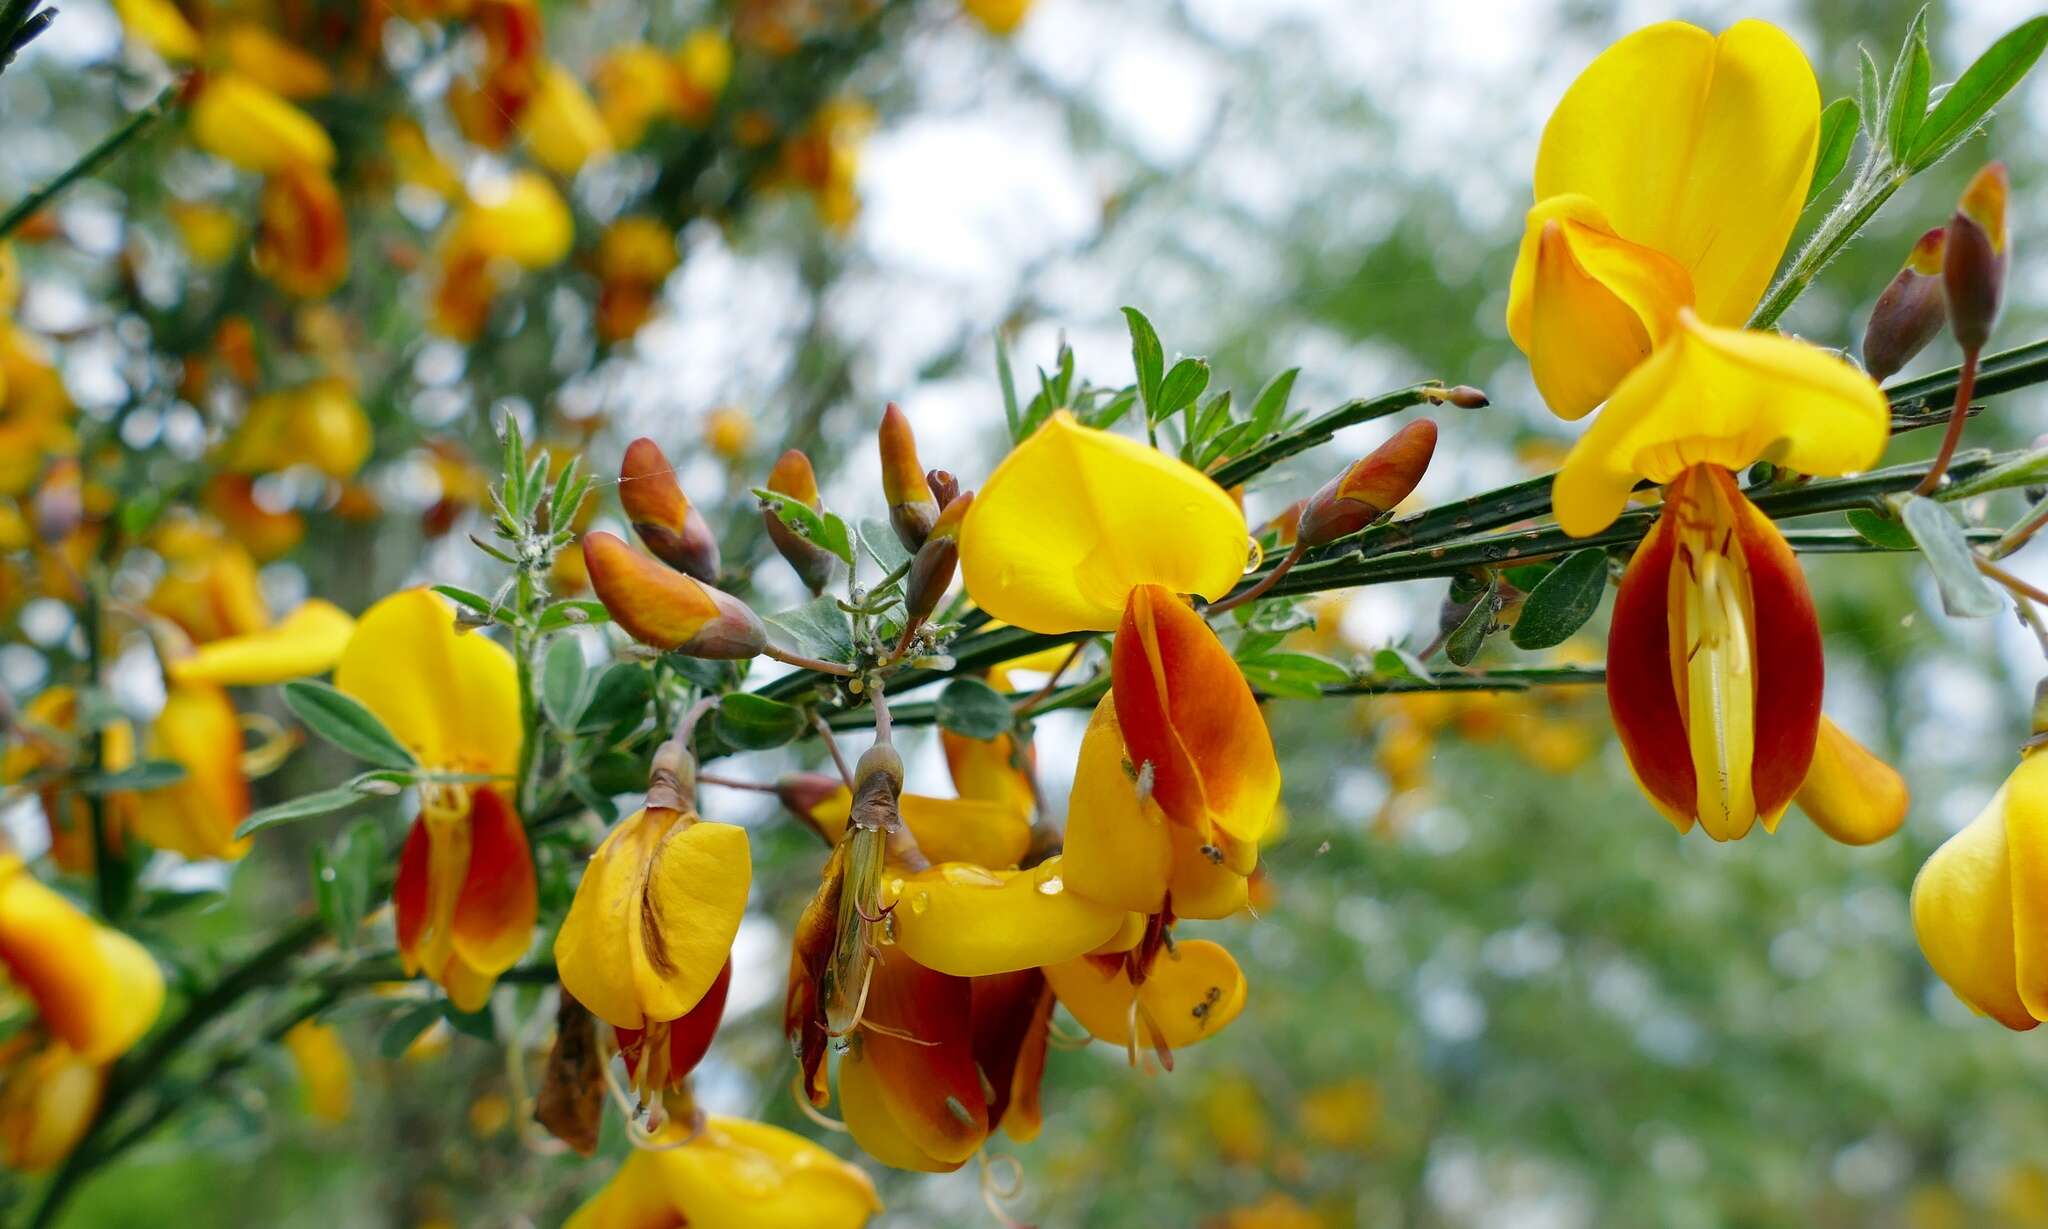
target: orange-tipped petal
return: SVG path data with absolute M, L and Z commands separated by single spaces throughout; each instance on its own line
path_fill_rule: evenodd
M 1112 649 L 1113 695 L 1127 751 L 1142 780 L 1149 769 L 1153 796 L 1169 819 L 1206 833 L 1212 825 L 1243 841 L 1256 842 L 1268 824 L 1278 800 L 1280 776 L 1271 738 L 1253 695 L 1231 656 L 1202 618 L 1164 588 L 1144 584 L 1133 591 Z
M 886 407 L 878 436 L 884 491 L 892 526 L 906 550 L 917 551 L 931 532 L 940 514 L 940 509 L 926 482 L 924 468 L 918 457 L 914 436 L 907 416 L 893 402 Z
M 972 1051 L 970 981 L 921 967 L 899 946 L 883 946 L 875 960 L 863 1021 L 840 1068 L 840 1095 L 844 1119 L 856 1142 L 878 1159 L 895 1167 L 940 1172 L 956 1169 L 979 1150 L 988 1133 L 987 1105 Z
M 466 874 L 453 912 L 451 938 L 456 954 L 474 970 L 494 976 L 518 962 L 530 946 L 538 915 L 537 882 L 527 838 L 518 815 L 495 789 L 487 786 L 475 790 L 469 812 L 470 848 Z
M 600 531 L 584 534 L 582 544 L 592 589 L 616 622 L 638 641 L 660 649 L 713 659 L 744 659 L 757 655 L 766 644 L 765 629 L 749 608 L 739 600 L 636 551 L 614 535 Z
M 0 961 L 10 983 L 33 1002 L 44 1027 L 60 1042 L 88 1062 L 105 1063 L 122 1054 L 149 1029 L 160 1009 L 165 991 L 161 973 L 147 951 L 125 934 L 97 924 L 60 895 L 36 880 L 14 854 L 0 854 Z
M 702 516 L 689 502 L 676 479 L 672 466 L 653 440 L 643 437 L 634 440 L 625 451 L 620 470 L 620 501 L 641 542 L 666 564 L 709 584 L 717 579 L 721 563 L 719 547 Z

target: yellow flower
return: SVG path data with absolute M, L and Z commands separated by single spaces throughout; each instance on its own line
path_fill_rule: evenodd
M 713 453 L 729 463 L 738 461 L 744 457 L 753 439 L 753 423 L 744 411 L 735 407 L 725 406 L 713 410 L 706 419 L 704 430 L 705 443 Z
M 598 65 L 593 76 L 599 112 L 614 142 L 621 148 L 632 148 L 640 143 L 653 120 L 675 113 L 680 85 L 678 67 L 671 58 L 647 43 L 628 43 L 612 48 Z
M 373 447 L 373 432 L 367 416 L 351 390 L 340 380 L 328 378 L 260 396 L 250 406 L 246 416 L 224 448 L 222 462 L 230 470 L 251 474 L 272 472 L 305 464 L 338 481 L 353 477 L 368 459 Z
M 192 138 L 199 147 L 247 170 L 268 175 L 297 165 L 325 170 L 333 165 L 336 155 L 332 140 L 316 121 L 275 92 L 243 74 L 227 71 L 208 75 L 189 111 Z
M 190 61 L 201 55 L 201 41 L 197 32 L 172 0 L 114 0 L 115 11 L 127 35 L 146 44 L 166 60 L 174 63 Z
M 194 263 L 204 268 L 218 268 L 231 256 L 240 236 L 240 219 L 234 211 L 211 203 L 173 201 L 167 207 L 167 211 Z
M 254 562 L 245 548 L 221 538 L 216 530 L 191 520 L 172 521 L 157 532 L 155 544 L 168 567 L 145 603 L 151 611 L 173 621 L 197 644 L 261 631 L 269 625 L 269 611 L 261 592 Z
M 164 985 L 161 973 L 145 949 L 124 934 L 101 926 L 33 877 L 12 851 L 0 851 L 0 965 L 10 986 L 25 996 L 36 1012 L 35 1022 L 0 1043 L 0 1165 L 31 1172 L 50 1168 L 72 1150 L 96 1111 L 108 1063 L 129 1049 L 151 1026 L 163 1005 Z
M 679 114 L 687 122 L 698 126 L 705 122 L 730 81 L 734 64 L 733 46 L 723 31 L 712 27 L 700 27 L 690 32 L 675 53 L 675 61 L 680 75 Z
M 1014 32 L 1028 15 L 1033 5 L 1033 0 L 962 0 L 962 7 L 967 13 L 992 33 L 1005 36 Z
M 762 1123 L 712 1116 L 693 1137 L 687 1122 L 671 1124 L 649 1149 L 635 1149 L 604 1188 L 570 1218 L 565 1229 L 663 1229 L 685 1223 L 693 1229 L 857 1229 L 883 1207 L 870 1180 L 861 1171 L 794 1133 Z
M 333 74 L 322 61 L 253 22 L 237 21 L 230 24 L 220 36 L 221 52 L 228 66 L 285 99 L 305 99 L 323 96 L 333 89 Z
M 333 1026 L 307 1019 L 292 1027 L 283 1038 L 283 1043 L 295 1066 L 304 1091 L 306 1108 L 313 1117 L 324 1123 L 335 1124 L 348 1120 L 353 1104 L 353 1064 L 338 1031 Z
M 0 319 L 0 495 L 23 496 L 37 485 L 49 460 L 77 453 L 78 441 L 70 424 L 73 409 L 59 374 L 36 339 Z
M 293 164 L 279 169 L 267 179 L 261 202 L 261 212 L 254 258 L 259 270 L 286 293 L 299 298 L 317 298 L 329 294 L 341 284 L 348 273 L 348 238 L 345 214 L 339 191 L 323 169 Z
M 1036 632 L 1108 631 L 1118 626 L 1131 590 L 1146 583 L 1215 600 L 1236 584 L 1246 568 L 1249 535 L 1243 513 L 1223 490 L 1197 470 L 1141 443 L 1082 426 L 1063 410 L 1009 454 L 978 491 L 961 533 L 961 572 L 970 597 L 994 618 Z
M 1166 1052 L 1199 1042 L 1222 1030 L 1242 1010 L 1247 990 L 1243 974 L 1227 950 L 1209 940 L 1181 940 L 1153 959 L 1143 979 L 1134 984 L 1127 961 L 1119 957 L 1088 956 L 1044 970 L 1060 1002 L 1095 1038 L 1126 1047 L 1144 1046 Z
M 2048 755 L 2027 754 L 1981 814 L 1937 849 L 1919 872 L 1912 890 L 1911 911 L 1920 946 L 1932 968 L 1966 1004 L 2013 1030 L 2029 1030 L 2048 1017 Z
M 1545 128 L 1534 176 L 1535 195 L 1510 291 L 1508 329 L 1530 360 L 1539 389 L 1556 414 L 1575 419 L 1595 407 L 1667 331 L 1676 309 L 1690 305 L 1708 326 L 1737 326 L 1745 320 L 1769 282 L 1803 206 L 1818 148 L 1819 92 L 1811 67 L 1787 35 L 1766 23 L 1743 20 L 1718 37 L 1679 21 L 1652 25 L 1618 41 L 1588 66 L 1567 92 Z
M 524 828 L 503 792 L 517 770 L 522 740 L 517 672 L 509 652 L 480 634 L 458 634 L 452 611 L 434 593 L 416 588 L 383 598 L 362 615 L 335 669 L 335 686 L 368 707 L 425 768 L 438 774 L 489 776 L 493 783 L 430 782 L 420 787 L 421 809 L 404 846 L 393 894 L 400 961 L 409 973 L 422 970 L 444 987 L 459 1010 L 474 1011 L 486 1004 L 497 975 L 516 963 L 530 945 L 538 910 L 536 878 Z
M 250 841 L 234 839 L 234 830 L 249 813 L 249 786 L 241 764 L 243 741 L 239 715 L 220 686 L 206 683 L 176 683 L 169 690 L 164 707 L 151 725 L 145 740 L 148 758 L 176 762 L 186 770 L 184 778 L 170 785 L 137 795 L 133 820 L 134 833 L 150 845 L 196 859 L 238 859 L 248 852 Z
M 614 146 L 603 117 L 578 80 L 562 65 L 550 62 L 540 70 L 536 92 L 520 118 L 520 127 L 530 153 L 545 168 L 564 177 L 575 175 L 588 161 L 610 155 Z
M 456 221 L 450 244 L 476 250 L 491 258 L 505 260 L 528 269 L 546 268 L 565 258 L 574 240 L 573 218 L 566 203 L 547 179 L 533 172 L 521 171 L 476 193 Z
M 891 916 L 894 939 L 901 950 L 923 967 L 962 978 L 1021 971 L 1071 960 L 1099 948 L 1121 930 L 1126 912 L 1112 905 L 1099 904 L 1065 888 L 1062 878 L 1062 858 L 1057 854 L 1031 870 L 993 870 L 967 863 L 943 863 L 893 879 L 885 886 L 884 905 L 896 909 Z

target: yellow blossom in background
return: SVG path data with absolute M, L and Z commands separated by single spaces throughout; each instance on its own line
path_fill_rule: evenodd
M 305 465 L 339 481 L 353 477 L 369 457 L 373 445 L 372 428 L 353 392 L 339 379 L 324 379 L 260 396 L 251 405 L 240 427 L 225 445 L 222 460 L 229 469 L 245 473 L 264 473 Z
M 588 162 L 611 154 L 613 147 L 612 137 L 596 105 L 573 74 L 558 63 L 548 63 L 539 73 L 537 91 L 520 117 L 520 129 L 529 152 L 540 165 L 560 176 L 572 176 Z
M 1033 0 L 962 0 L 962 9 L 992 33 L 998 35 L 1009 35 L 1019 27 L 1032 9 Z
M 322 97 L 334 89 L 334 77 L 328 66 L 290 42 L 251 21 L 231 21 L 219 36 L 222 57 L 233 70 L 285 99 L 300 100 Z
M 845 97 L 824 104 L 803 127 L 784 142 L 780 162 L 781 180 L 810 194 L 825 225 L 837 230 L 847 229 L 858 215 L 859 201 L 856 189 L 860 147 L 875 124 L 874 112 L 866 102 Z
M 754 429 L 751 417 L 743 410 L 729 405 L 713 410 L 707 417 L 704 428 L 704 440 L 707 447 L 717 456 L 729 463 L 736 463 L 745 457 L 753 441 Z
M 337 157 L 332 140 L 316 121 L 272 90 L 239 73 L 225 72 L 208 75 L 189 111 L 192 139 L 203 149 L 246 170 L 268 175 L 295 166 L 327 169 Z
M 194 263 L 205 268 L 218 268 L 232 255 L 241 235 L 241 219 L 231 210 L 219 205 L 206 202 L 172 201 L 167 211 Z
M 202 49 L 200 36 L 173 0 L 114 0 L 113 7 L 127 35 L 145 44 L 166 60 L 176 63 L 197 59 Z
M 283 1043 L 295 1066 L 303 1091 L 306 1109 L 315 1119 L 328 1124 L 337 1124 L 348 1120 L 353 1106 L 354 1067 L 340 1034 L 333 1026 L 308 1019 L 294 1026 L 283 1036 Z
M 72 424 L 72 405 L 58 373 L 39 340 L 0 319 L 0 495 L 20 496 L 35 487 L 50 459 L 76 454 L 79 445 Z
M 700 126 L 707 120 L 731 79 L 735 62 L 732 43 L 722 30 L 710 27 L 701 27 L 690 32 L 676 51 L 674 58 L 679 74 L 678 113 L 685 122 Z

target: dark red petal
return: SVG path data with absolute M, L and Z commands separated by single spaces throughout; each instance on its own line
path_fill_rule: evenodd
M 1757 684 L 1753 786 L 1759 816 L 1773 816 L 1790 802 L 1808 774 L 1818 735 L 1824 679 L 1822 638 L 1812 597 L 1797 559 L 1774 524 L 1737 492 L 1738 537 L 1748 569 L 1753 602 Z
M 413 955 L 429 916 L 429 874 L 430 838 L 423 818 L 415 818 L 402 849 L 393 894 L 397 945 L 409 973 L 417 968 Z
M 670 1053 L 669 1080 L 672 1086 L 680 1083 L 704 1058 L 720 1025 L 727 998 L 732 970 L 731 961 L 728 957 L 715 981 L 695 1007 L 670 1025 L 669 1037 Z
M 1618 586 L 1608 640 L 1607 689 L 1611 715 L 1628 760 L 1645 791 L 1679 816 L 1696 817 L 1698 803 L 1695 771 L 1682 713 L 1675 693 L 1670 655 L 1669 580 L 1675 557 L 1674 513 L 1670 505 L 1638 548 Z

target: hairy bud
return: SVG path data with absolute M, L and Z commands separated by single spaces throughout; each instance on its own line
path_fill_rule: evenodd
M 634 440 L 625 451 L 620 470 L 619 498 L 637 536 L 650 552 L 665 563 L 701 581 L 716 582 L 721 564 L 719 546 L 703 517 L 686 498 L 665 455 L 651 439 L 644 437 Z
M 878 435 L 884 491 L 889 507 L 890 522 L 904 548 L 914 553 L 921 547 L 938 519 L 940 504 L 926 478 L 917 454 L 915 440 L 908 419 L 893 402 L 886 407 Z
M 1899 371 L 1934 338 L 1948 321 L 1942 274 L 1947 228 L 1938 227 L 1927 231 L 1916 243 L 1902 269 L 1881 294 L 1874 307 L 1861 345 L 1866 372 L 1880 383 Z
M 614 535 L 598 531 L 584 535 L 582 543 L 592 588 L 615 622 L 642 644 L 699 658 L 735 660 L 757 656 L 766 645 L 765 627 L 746 604 L 721 590 L 673 570 L 636 551 Z
M 905 591 L 908 620 L 907 627 L 914 628 L 928 618 L 953 580 L 958 561 L 960 527 L 973 501 L 973 492 L 968 492 L 948 503 L 924 543 L 913 558 L 906 580 Z
M 1308 502 L 1301 515 L 1298 528 L 1298 540 L 1309 547 L 1319 546 L 1362 529 L 1406 498 L 1420 482 L 1432 458 L 1438 432 L 1433 420 L 1420 419 L 1407 425 L 1371 453 L 1325 485 Z
M 830 551 L 804 538 L 784 524 L 773 509 L 762 512 L 770 540 L 814 595 L 820 593 L 832 583 L 841 562 Z M 821 505 L 813 467 L 805 453 L 792 448 L 778 459 L 766 484 L 767 489 L 796 500 L 816 511 Z
M 1981 169 L 1966 189 L 1948 229 L 1943 261 L 1943 276 L 1951 328 L 1959 344 L 1967 351 L 1980 351 L 1987 342 L 2000 309 L 2003 285 L 2011 257 L 2005 216 L 2010 183 L 2003 163 L 1994 162 Z

